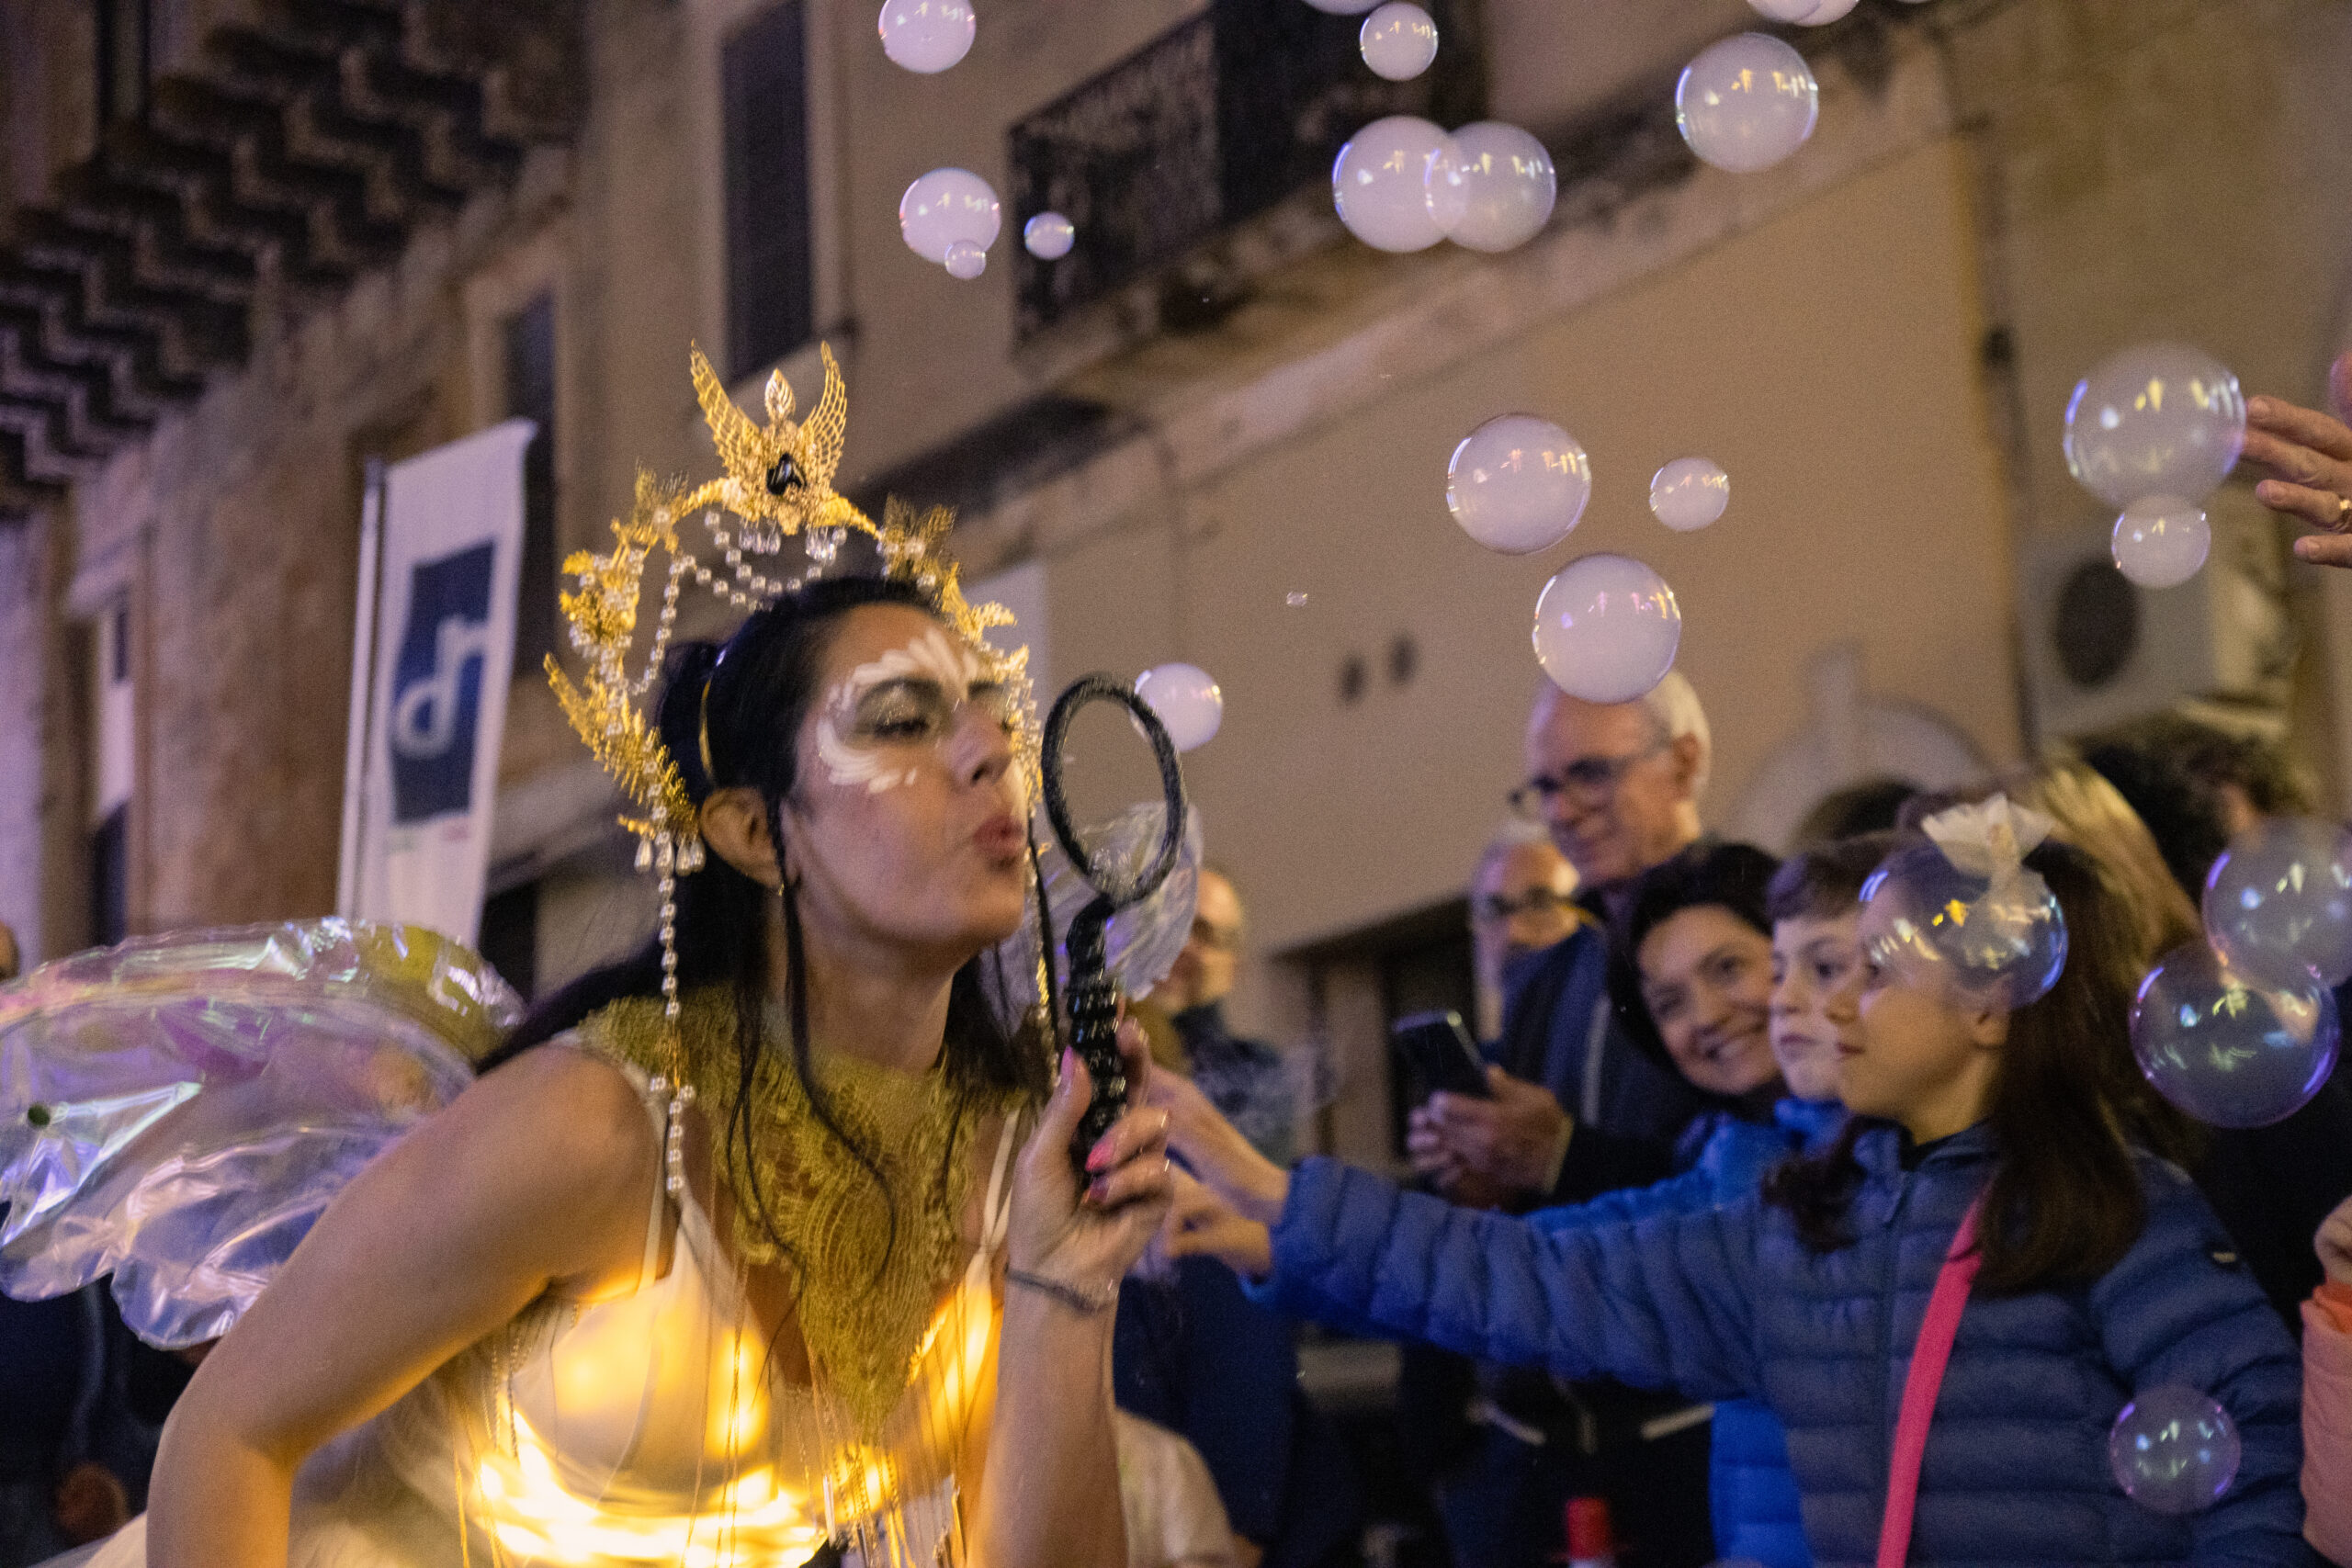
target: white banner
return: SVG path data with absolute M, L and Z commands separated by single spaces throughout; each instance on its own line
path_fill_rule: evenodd
M 380 520 L 380 572 L 369 549 L 376 527 L 364 525 L 359 621 L 354 693 L 367 692 L 365 714 L 356 714 L 351 752 L 359 761 L 345 791 L 345 858 L 337 907 L 346 917 L 421 924 L 469 944 L 478 939 L 507 694 L 512 673 L 524 516 L 523 457 L 536 426 L 515 418 L 390 468 L 368 524 Z

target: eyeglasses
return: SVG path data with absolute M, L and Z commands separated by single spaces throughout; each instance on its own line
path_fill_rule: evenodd
M 1565 912 L 1573 907 L 1573 897 L 1550 886 L 1532 886 L 1515 899 L 1493 894 L 1482 896 L 1474 901 L 1474 913 L 1478 920 L 1490 922 L 1505 921 L 1520 914 L 1539 915 Z
M 1666 749 L 1663 741 L 1638 752 L 1620 757 L 1581 757 L 1560 770 L 1558 775 L 1539 774 L 1511 791 L 1507 798 L 1513 811 L 1535 821 L 1544 819 L 1557 799 L 1565 795 L 1572 804 L 1589 809 L 1603 806 L 1613 796 L 1626 773 L 1638 762 Z

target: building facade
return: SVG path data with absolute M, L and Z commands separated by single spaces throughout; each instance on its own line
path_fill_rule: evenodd
M 2242 480 L 2215 497 L 2216 563 L 2199 582 L 2084 627 L 2064 589 L 2112 521 L 2066 476 L 2057 437 L 2073 382 L 2113 348 L 2157 337 L 2199 343 L 2256 389 L 2312 401 L 2347 321 L 2352 130 L 2333 91 L 2352 62 L 2347 0 L 1867 0 L 1841 23 L 1792 32 L 1823 85 L 1818 130 L 1787 164 L 1744 176 L 1700 166 L 1672 127 L 1674 76 L 1698 47 L 1761 20 L 1739 0 L 1448 0 L 1438 65 L 1418 83 L 1381 85 L 1353 58 L 1352 23 L 1289 0 L 984 0 L 971 57 L 936 77 L 890 65 L 859 0 L 2 0 L 9 153 L 0 258 L 0 913 L 43 958 L 119 933 L 324 913 L 334 898 L 362 471 L 521 412 L 541 423 L 485 946 L 521 981 L 545 986 L 643 936 L 650 909 L 619 858 L 610 797 L 534 671 L 554 643 L 554 564 L 627 505 L 634 469 L 711 470 L 684 364 L 689 341 L 709 349 L 746 403 L 772 367 L 813 389 L 820 341 L 841 355 L 853 400 L 845 492 L 957 504 L 960 554 L 1024 607 L 1050 679 L 1188 659 L 1222 681 L 1225 731 L 1187 763 L 1216 856 L 1241 879 L 1254 927 L 1246 1017 L 1284 1039 L 1319 1032 L 1362 1062 L 1412 981 L 1383 954 L 1431 938 L 1517 781 L 1533 598 L 1562 560 L 1596 548 L 1640 555 L 1674 585 L 1686 619 L 1680 663 L 1709 702 L 1718 746 L 1710 820 L 1770 840 L 1819 791 L 1880 767 L 1990 767 L 2066 731 L 2191 698 L 2285 730 L 2341 801 L 2352 771 L 2352 610 L 2343 581 L 2294 566 Z M 1561 172 L 1555 220 L 1518 252 L 1379 254 L 1348 238 L 1329 209 L 1329 154 L 1355 126 L 1385 112 L 1514 122 L 1545 140 Z M 1446 516 L 1446 457 L 1477 423 L 1518 410 L 1565 424 L 1593 457 L 1594 502 L 1568 544 L 1527 559 L 1482 552 Z M 911 178 L 945 164 L 978 172 L 1005 197 L 1006 230 L 980 278 L 958 283 L 900 243 L 895 209 Z M 1734 475 L 1731 512 L 1705 532 L 1670 535 L 1645 508 L 1650 472 L 1700 452 Z M 1025 256 L 1018 224 L 1049 204 L 1079 222 L 1068 262 Z M 1342 1095 L 1333 1138 L 1369 1148 L 1394 1108 L 1362 1086 Z M 2108 648 L 2091 681 L 2066 644 Z

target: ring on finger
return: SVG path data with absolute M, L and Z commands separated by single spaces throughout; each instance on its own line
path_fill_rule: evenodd
M 2352 521 L 2352 496 L 2337 496 L 2338 508 L 2333 525 L 2338 531 L 2344 530 Z

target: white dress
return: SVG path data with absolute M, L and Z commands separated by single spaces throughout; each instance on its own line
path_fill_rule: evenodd
M 863 1434 L 833 1401 L 769 1355 L 736 1267 L 690 1185 L 674 1201 L 655 1183 L 637 1289 L 590 1303 L 548 1297 L 451 1360 L 391 1407 L 315 1453 L 299 1472 L 288 1552 L 290 1568 L 494 1568 L 514 1563 L 797 1567 L 815 1559 L 879 1568 L 962 1562 L 955 1459 L 993 1382 L 1000 1313 L 993 1266 L 1008 1228 L 1014 1118 L 1006 1117 L 982 1206 L 980 1243 L 939 1301 L 894 1406 Z M 323 1204 L 362 1165 L 470 1081 L 469 1041 L 440 1007 L 495 1039 L 514 1010 L 465 965 L 472 955 L 414 932 L 388 959 L 377 932 L 323 922 L 191 952 L 185 939 L 157 962 L 170 981 L 141 996 L 113 968 L 0 992 L 0 1198 L 12 1206 L 0 1239 L 0 1285 L 21 1296 L 51 1293 L 62 1280 L 112 1272 L 142 1336 L 160 1345 L 217 1337 L 249 1303 Z M 144 1517 L 101 1545 L 87 1568 L 144 1568 Z M 672 1112 L 638 1067 L 597 1052 L 639 1087 L 658 1144 Z M 299 998 L 305 1026 L 288 1033 L 281 1014 Z M 386 1008 L 424 1029 L 402 1036 Z

